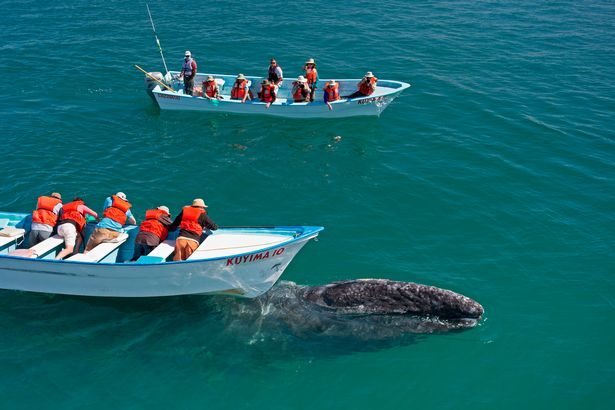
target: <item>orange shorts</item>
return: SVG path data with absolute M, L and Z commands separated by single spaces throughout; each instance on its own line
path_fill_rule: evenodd
M 182 237 L 178 237 L 175 244 L 175 253 L 172 261 L 180 261 L 185 260 L 199 247 L 199 242 L 193 239 Z

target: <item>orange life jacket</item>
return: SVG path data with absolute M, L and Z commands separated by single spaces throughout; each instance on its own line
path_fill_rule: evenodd
M 198 221 L 199 217 L 206 212 L 204 209 L 198 207 L 188 206 L 184 206 L 182 212 L 182 217 L 181 222 L 179 226 L 180 229 L 183 229 L 193 233 L 199 236 L 203 234 L 203 228 Z
M 57 215 L 53 211 L 54 207 L 62 201 L 54 197 L 46 196 L 39 196 L 37 203 L 37 208 L 32 214 L 32 222 L 46 225 L 55 226 L 57 221 Z
M 269 103 L 274 101 L 274 97 L 275 87 L 276 86 L 270 85 L 266 86 L 261 86 L 260 99 L 263 102 Z
M 313 84 L 317 82 L 317 72 L 316 68 L 311 68 L 313 69 L 307 68 L 304 70 L 306 71 L 306 75 L 305 77 L 307 80 L 308 84 L 312 85 Z
M 335 83 L 333 87 L 330 87 L 330 83 L 329 82 L 325 85 L 324 89 L 328 96 L 328 100 L 329 102 L 338 100 L 340 99 L 339 92 L 339 83 Z
M 115 195 L 112 195 L 112 205 L 104 210 L 103 215 L 105 217 L 111 219 L 119 224 L 124 225 L 127 219 L 126 212 L 131 208 L 131 204 L 127 201 L 123 200 Z
M 359 91 L 364 95 L 370 95 L 374 92 L 376 83 L 377 83 L 377 78 L 375 77 L 371 77 L 370 79 L 369 77 L 369 82 L 365 81 L 361 81 L 359 87 Z
M 309 94 L 309 89 L 308 91 L 308 95 L 304 96 L 303 91 L 304 93 L 304 88 L 300 87 L 300 83 L 298 82 L 294 82 L 293 85 L 293 100 L 296 102 L 303 102 L 307 101 Z
M 203 91 L 204 95 L 206 95 L 212 98 L 216 97 L 217 91 L 217 85 L 214 79 L 211 81 L 204 81 L 203 84 Z
M 231 98 L 234 99 L 242 99 L 244 98 L 246 94 L 248 89 L 247 84 L 247 80 L 239 80 L 237 81 L 236 81 L 231 90 Z
M 145 219 L 140 226 L 140 232 L 149 232 L 154 234 L 162 241 L 166 240 L 168 233 L 168 227 L 161 223 L 158 219 L 162 215 L 170 215 L 163 210 L 157 209 L 146 210 Z
M 63 205 L 62 210 L 62 221 L 71 221 L 75 223 L 80 233 L 82 231 L 86 223 L 85 217 L 78 209 L 79 205 L 84 205 L 84 201 L 74 201 Z

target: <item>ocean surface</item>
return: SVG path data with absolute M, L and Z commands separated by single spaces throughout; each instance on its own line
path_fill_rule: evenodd
M 38 195 L 58 190 L 66 197 L 81 195 L 99 211 L 106 196 L 120 190 L 126 192 L 140 220 L 147 208 L 163 203 L 175 211 L 197 196 L 207 200 L 212 218 L 222 225 L 325 225 L 319 241 L 309 243 L 288 268 L 283 279 L 307 286 L 370 277 L 410 281 L 452 289 L 482 302 L 487 312 L 478 327 L 463 332 L 399 338 L 383 343 L 268 331 L 255 324 L 227 319 L 241 303 L 227 298 L 200 296 L 138 300 L 100 299 L 0 291 L 0 408 L 5 409 L 377 409 L 435 408 L 456 409 L 612 409 L 615 405 L 615 132 L 615 4 L 610 1 L 313 1 L 309 2 L 153 1 L 149 2 L 170 69 L 179 70 L 185 49 L 191 50 L 202 72 L 264 75 L 270 57 L 275 56 L 289 78 L 298 75 L 306 58 L 315 57 L 321 77 L 356 78 L 369 70 L 379 77 L 413 84 L 378 118 L 307 120 L 159 111 L 144 92 L 143 77 L 132 64 L 154 71 L 163 70 L 144 3 L 119 1 L 3 1 L 0 37 L 0 138 L 3 150 L 0 166 L 0 210 L 30 212 Z

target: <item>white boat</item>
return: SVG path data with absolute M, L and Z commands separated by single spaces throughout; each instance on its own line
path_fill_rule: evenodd
M 88 296 L 125 297 L 145 297 L 199 294 L 226 294 L 251 298 L 265 293 L 276 283 L 299 250 L 311 239 L 315 239 L 323 227 L 303 226 L 224 228 L 211 232 L 188 260 L 179 262 L 169 261 L 174 248 L 173 233 L 148 255 L 135 262 L 128 262 L 132 257 L 137 227 L 127 226 L 117 242 L 101 243 L 86 255 L 78 254 L 62 261 L 53 259 L 63 246 L 63 239 L 55 235 L 31 248 L 25 247 L 31 218 L 29 214 L 0 212 L 0 245 L 0 288 L 25 291 Z M 86 238 L 95 226 L 88 224 L 85 232 Z
M 332 110 L 323 102 L 323 86 L 330 80 L 322 79 L 318 81 L 314 102 L 294 102 L 291 95 L 293 79 L 286 79 L 278 91 L 277 98 L 268 109 L 265 103 L 261 102 L 256 98 L 263 77 L 245 76 L 250 82 L 250 89 L 255 99 L 244 103 L 240 101 L 230 99 L 230 91 L 235 81 L 235 75 L 211 74 L 196 74 L 195 79 L 195 87 L 200 86 L 208 75 L 212 75 L 218 84 L 223 100 L 212 100 L 198 96 L 191 96 L 183 93 L 183 82 L 172 79 L 180 73 L 171 71 L 166 77 L 166 83 L 162 74 L 158 72 L 152 72 L 145 76 L 146 89 L 151 95 L 162 110 L 184 110 L 246 114 L 253 114 L 297 118 L 334 118 L 358 116 L 379 116 L 389 104 L 411 85 L 403 82 L 388 80 L 378 80 L 375 92 L 369 96 L 349 99 L 345 98 L 331 103 Z M 335 79 L 339 84 L 339 90 L 340 96 L 350 95 L 357 90 L 357 84 L 361 79 Z M 151 78 L 151 76 L 167 84 L 173 91 L 166 89 Z

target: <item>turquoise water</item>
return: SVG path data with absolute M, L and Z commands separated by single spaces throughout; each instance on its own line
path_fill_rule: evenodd
M 356 78 L 369 69 L 381 78 L 405 81 L 413 85 L 378 118 L 310 121 L 158 111 L 143 90 L 143 76 L 131 66 L 136 63 L 150 70 L 162 70 L 144 4 L 114 1 L 54 3 L 4 1 L 0 48 L 0 134 L 5 150 L 0 166 L 0 209 L 8 211 L 30 211 L 38 194 L 57 190 L 68 196 L 80 194 L 99 209 L 109 192 L 126 191 L 138 214 L 161 202 L 176 210 L 194 197 L 205 197 L 214 220 L 224 225 L 315 224 L 327 227 L 318 241 L 307 245 L 287 270 L 284 279 L 311 285 L 352 278 L 381 277 L 437 285 L 471 296 L 485 305 L 487 315 L 479 327 L 460 333 L 405 338 L 384 344 L 268 333 L 253 323 L 228 322 L 235 302 L 220 298 L 192 297 L 128 301 L 0 292 L 0 408 L 243 408 L 247 409 L 378 408 L 613 408 L 615 319 L 614 219 L 615 5 L 608 1 L 512 2 L 314 2 L 150 2 L 170 68 L 179 69 L 184 49 L 192 50 L 202 72 L 264 74 L 270 56 L 275 55 L 288 77 L 297 75 L 305 58 L 315 57 L 322 77 Z

